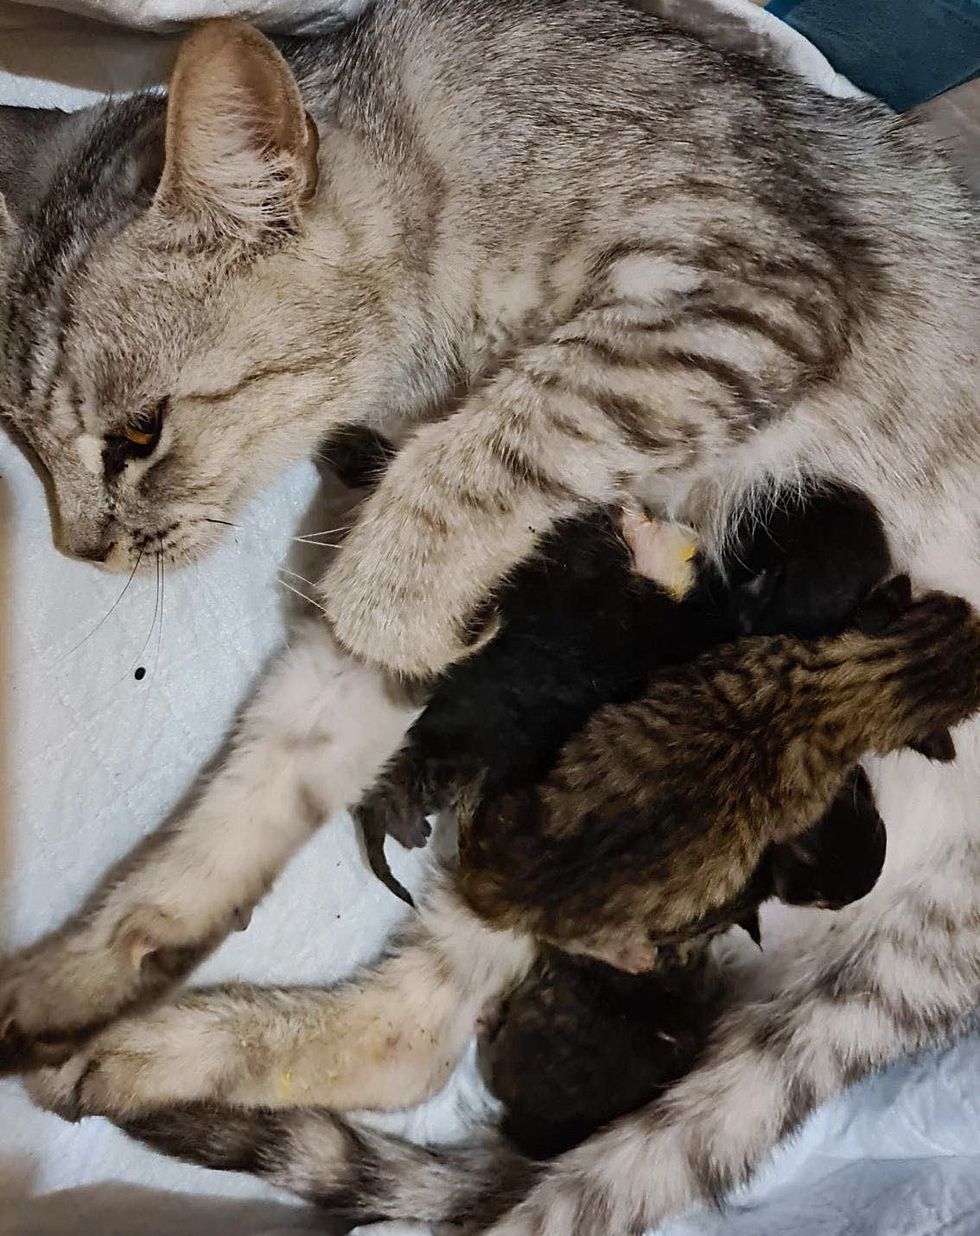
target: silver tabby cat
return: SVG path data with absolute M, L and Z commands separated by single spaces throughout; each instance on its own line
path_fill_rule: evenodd
M 340 422 L 419 424 L 321 585 L 334 633 L 310 624 L 246 715 L 235 751 L 186 818 L 99 891 L 75 920 L 0 968 L 0 1063 L 13 1069 L 71 1060 L 36 1083 L 61 1109 L 130 1118 L 144 1108 L 203 1098 L 295 1109 L 278 1121 L 245 1118 L 244 1139 L 273 1130 L 251 1163 L 287 1186 L 377 1214 L 476 1215 L 480 1193 L 510 1187 L 493 1150 L 458 1160 L 413 1149 L 307 1109 L 410 1105 L 438 1088 L 458 1057 L 484 1004 L 528 965 L 528 942 L 486 929 L 437 885 L 411 938 L 382 966 L 333 991 L 226 989 L 139 1011 L 220 940 L 322 818 L 355 799 L 397 747 L 414 714 L 385 674 L 426 675 L 467 652 L 496 583 L 560 517 L 629 495 L 693 524 L 716 545 L 734 512 L 779 482 L 828 475 L 865 490 L 883 513 L 896 561 L 917 579 L 980 600 L 980 285 L 978 216 L 924 136 L 874 103 L 828 99 L 772 68 L 707 47 L 616 0 L 380 0 L 367 17 L 329 40 L 295 40 L 278 51 L 245 25 L 210 22 L 183 43 L 167 97 L 116 101 L 69 118 L 6 117 L 0 248 L 0 403 L 53 478 L 58 537 L 68 550 L 119 570 L 203 554 L 245 499 Z M 939 770 L 913 754 L 874 761 L 870 770 L 890 836 L 887 867 L 871 897 L 837 915 L 805 914 L 739 978 L 738 996 L 699 1067 L 665 1099 L 599 1135 L 520 1187 L 528 1192 L 489 1229 L 508 1236 L 621 1236 L 727 1190 L 817 1104 L 868 1071 L 951 1032 L 980 996 L 980 729 L 960 727 L 957 765 Z

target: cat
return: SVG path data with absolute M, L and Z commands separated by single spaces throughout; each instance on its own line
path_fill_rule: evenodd
M 602 708 L 570 742 L 538 796 L 543 815 L 585 770 L 588 803 L 572 798 L 550 826 L 508 837 L 497 820 L 482 838 L 494 855 L 472 863 L 463 845 L 450 934 L 430 904 L 402 951 L 352 982 L 321 994 L 315 1012 L 304 995 L 301 1017 L 289 990 L 261 996 L 234 988 L 185 998 L 136 1024 L 111 1027 L 90 1057 L 66 1069 L 45 1097 L 71 1115 L 103 1112 L 149 1143 L 208 1166 L 250 1171 L 361 1220 L 394 1216 L 458 1222 L 491 1216 L 507 1197 L 486 1182 L 507 1181 L 517 1159 L 492 1148 L 479 1171 L 461 1170 L 456 1155 L 401 1146 L 396 1139 L 365 1140 L 360 1130 L 315 1107 L 317 1094 L 359 1092 L 362 1104 L 395 1082 L 415 1093 L 456 1062 L 476 991 L 498 998 L 534 964 L 533 936 L 608 946 L 602 929 L 608 922 L 627 932 L 637 921 L 656 938 L 691 928 L 691 913 L 706 888 L 730 898 L 770 841 L 799 834 L 826 809 L 854 760 L 868 747 L 884 752 L 960 721 L 980 708 L 980 618 L 964 600 L 933 592 L 913 602 L 907 581 L 892 581 L 868 616 L 840 635 L 810 640 L 786 636 L 746 638 L 656 675 L 640 701 Z M 216 1103 L 151 1112 L 160 1080 L 168 1090 L 199 1085 Z M 185 1051 L 205 1026 L 210 1043 L 192 1078 L 164 1072 L 173 1048 Z M 606 740 L 618 731 L 631 746 L 634 767 Z M 633 828 L 629 815 L 635 804 L 650 818 L 650 829 Z M 233 1106 L 283 1107 L 296 1102 L 292 1111 L 246 1113 Z M 550 847 L 549 865 L 534 864 L 534 844 Z M 703 1072 L 697 1067 L 668 1092 L 668 1099 Z M 516 885 L 525 895 L 520 905 L 507 894 Z M 602 813 L 619 818 L 621 829 L 610 829 Z M 440 1163 L 441 1172 L 424 1173 L 425 1163 Z M 710 1062 L 717 1036 L 702 1053 Z
M 732 515 L 770 486 L 810 473 L 865 488 L 882 514 L 898 568 L 978 602 L 977 213 L 924 135 L 871 101 L 833 100 L 758 62 L 719 51 L 611 0 L 385 0 L 338 37 L 271 44 L 240 23 L 207 23 L 182 44 L 167 100 L 137 95 L 68 117 L 4 116 L 4 129 L 32 128 L 29 142 L 1 140 L 0 405 L 50 475 L 61 545 L 112 569 L 181 562 L 210 548 L 230 512 L 337 423 L 431 420 L 408 442 L 323 585 L 337 638 L 310 623 L 243 722 L 243 741 L 193 811 L 58 932 L 5 963 L 0 978 L 0 1059 L 7 1068 L 60 1059 L 102 1025 L 177 981 L 265 889 L 322 814 L 357 799 L 399 744 L 418 708 L 385 671 L 425 676 L 468 650 L 489 589 L 561 519 L 626 494 L 695 526 L 708 546 L 720 544 Z M 978 962 L 977 725 L 957 736 L 958 762 L 941 775 L 911 755 L 870 766 L 891 842 L 883 876 L 867 901 L 827 922 L 803 923 L 749 973 L 707 1059 L 667 1097 L 560 1161 L 498 1230 L 510 1236 L 621 1232 L 665 1217 L 742 1179 L 786 1129 L 852 1078 L 952 1031 L 980 996 Z M 206 1042 L 181 1061 L 178 1035 L 168 1045 L 171 1086 L 192 1078 Z M 479 1003 L 481 936 L 457 927 L 475 955 L 469 998 Z M 291 757 L 274 789 L 261 769 Z M 366 734 L 346 734 L 349 709 L 365 719 Z M 263 1025 L 261 995 L 245 1003 Z

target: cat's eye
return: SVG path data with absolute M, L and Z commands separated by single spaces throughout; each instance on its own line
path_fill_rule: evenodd
M 162 430 L 164 417 L 167 408 L 168 400 L 164 397 L 153 408 L 135 415 L 124 427 L 121 436 L 125 443 L 129 454 L 139 457 L 145 457 L 152 453 L 159 441 Z
M 119 432 L 107 435 L 103 455 L 103 465 L 107 477 L 118 475 L 124 470 L 128 462 L 134 459 L 145 459 L 152 455 L 159 443 L 169 402 L 165 396 L 154 406 L 131 417 Z

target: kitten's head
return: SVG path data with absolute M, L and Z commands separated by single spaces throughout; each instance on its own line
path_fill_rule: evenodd
M 179 50 L 168 96 L 142 95 L 73 114 L 0 111 L 0 409 L 33 451 L 51 480 L 57 539 L 66 551 L 124 571 L 161 553 L 174 562 L 211 545 L 222 519 L 292 457 L 286 432 L 294 409 L 288 390 L 288 316 L 269 312 L 316 186 L 316 134 L 286 63 L 266 39 L 242 23 L 218 20 L 195 29 Z

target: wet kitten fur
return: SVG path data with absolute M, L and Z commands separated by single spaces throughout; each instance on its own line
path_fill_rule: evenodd
M 881 524 L 871 505 L 859 493 L 831 485 L 800 500 L 787 493 L 760 522 L 746 521 L 732 542 L 721 573 L 706 566 L 694 591 L 679 605 L 634 571 L 614 513 L 601 511 L 561 527 L 543 543 L 539 555 L 519 569 L 497 598 L 502 630 L 487 647 L 443 675 L 399 755 L 376 786 L 354 810 L 376 862 L 385 829 L 419 842 L 426 834 L 425 816 L 449 807 L 464 789 L 479 780 L 486 796 L 537 781 L 551 769 L 560 747 L 600 705 L 635 699 L 656 669 L 686 661 L 710 646 L 750 633 L 829 634 L 838 631 L 889 569 L 889 551 Z M 367 487 L 377 483 L 387 459 L 382 445 L 358 437 L 358 456 L 351 461 L 348 437 L 342 459 L 332 447 L 328 458 L 341 464 L 343 479 Z
M 2 403 L 54 475 L 62 544 L 97 558 L 118 542 L 109 566 L 159 551 L 171 562 L 206 549 L 226 514 L 336 422 L 425 415 L 472 391 L 447 426 L 427 428 L 403 455 L 328 583 L 329 605 L 347 645 L 418 673 L 456 656 L 472 604 L 555 518 L 623 486 L 709 532 L 753 489 L 811 472 L 865 487 L 882 513 L 899 569 L 978 601 L 977 214 L 923 134 L 873 103 L 832 100 L 762 65 L 714 51 L 609 3 L 383 2 L 344 39 L 289 48 L 321 133 L 320 192 L 309 204 L 309 140 L 277 63 L 241 28 L 209 26 L 186 45 L 168 116 L 170 160 L 157 190 L 159 102 L 143 99 L 94 108 L 61 131 L 53 161 L 22 159 L 1 226 Z M 811 1109 L 866 1072 L 953 1031 L 980 998 L 980 849 L 973 824 L 980 760 L 976 722 L 957 734 L 958 762 L 940 771 L 911 756 L 870 764 L 891 840 L 884 875 L 865 904 L 807 923 L 748 971 L 700 1066 L 659 1101 L 561 1160 L 495 1230 L 498 1236 L 619 1236 L 730 1188 Z M 0 977 L 0 1061 L 50 1060 L 182 972 L 266 887 L 322 815 L 357 799 L 415 715 L 312 625 L 270 676 L 228 765 L 182 822 L 60 930 L 4 964 Z M 445 1075 L 403 1045 L 379 1061 L 372 1029 L 380 1006 L 432 1028 L 439 1043 L 466 1041 L 490 980 L 524 956 L 518 941 L 492 936 L 510 960 L 486 969 L 488 939 L 450 896 L 425 910 L 428 944 L 409 951 L 397 993 L 389 969 L 357 991 L 290 993 L 322 1036 L 289 1049 L 309 1101 L 341 1106 L 412 1101 Z M 80 1058 L 99 1057 L 84 1092 L 96 1111 L 133 1100 L 207 1097 L 219 1073 L 226 1098 L 276 1101 L 240 1068 L 239 1019 L 273 1060 L 283 1045 L 283 993 L 240 992 L 194 998 L 111 1027 Z M 105 440 L 168 395 L 170 403 L 157 458 L 104 477 Z M 427 1189 L 452 1194 L 461 1184 L 442 1158 L 402 1149 L 390 1209 L 418 1213 Z M 473 1152 L 468 1183 L 514 1201 L 514 1186 Z M 376 750 L 342 728 L 348 711 L 372 717 Z M 293 1134 L 308 1151 L 325 1149 L 323 1124 L 307 1119 Z M 378 1135 L 360 1133 L 362 1150 L 388 1182 Z M 264 770 L 286 750 L 295 756 L 272 793 Z M 184 964 L 160 978 L 152 959 L 183 950 Z M 569 300 L 592 306 L 563 327 Z M 313 758 L 310 716 L 325 739 Z
M 636 572 L 617 528 L 618 512 L 600 512 L 555 531 L 532 562 L 524 565 L 497 598 L 502 630 L 490 645 L 444 675 L 397 758 L 352 814 L 361 826 L 374 871 L 397 895 L 409 899 L 383 858 L 385 831 L 416 842 L 427 835 L 425 816 L 450 806 L 478 782 L 485 798 L 538 780 L 552 767 L 560 747 L 600 703 L 636 698 L 654 670 L 745 632 L 779 630 L 804 634 L 837 632 L 889 567 L 887 543 L 874 510 L 860 495 L 834 488 L 773 510 L 763 524 L 744 528 L 725 565 L 732 580 L 706 570 L 694 594 L 678 605 Z M 654 974 L 627 976 L 601 964 L 546 949 L 491 1023 L 481 1051 L 487 1083 L 505 1107 L 501 1129 L 523 1153 L 543 1158 L 567 1150 L 603 1124 L 646 1103 L 691 1067 L 716 1015 L 721 984 L 703 953 L 708 937 L 734 920 L 752 920 L 758 902 L 778 892 L 797 903 L 847 904 L 871 890 L 884 862 L 885 834 L 865 776 L 856 769 L 833 805 L 792 852 L 788 846 L 766 854 L 757 877 L 683 951 L 659 949 Z M 376 485 L 392 453 L 362 433 L 331 444 L 325 453 L 346 484 L 367 489 Z

